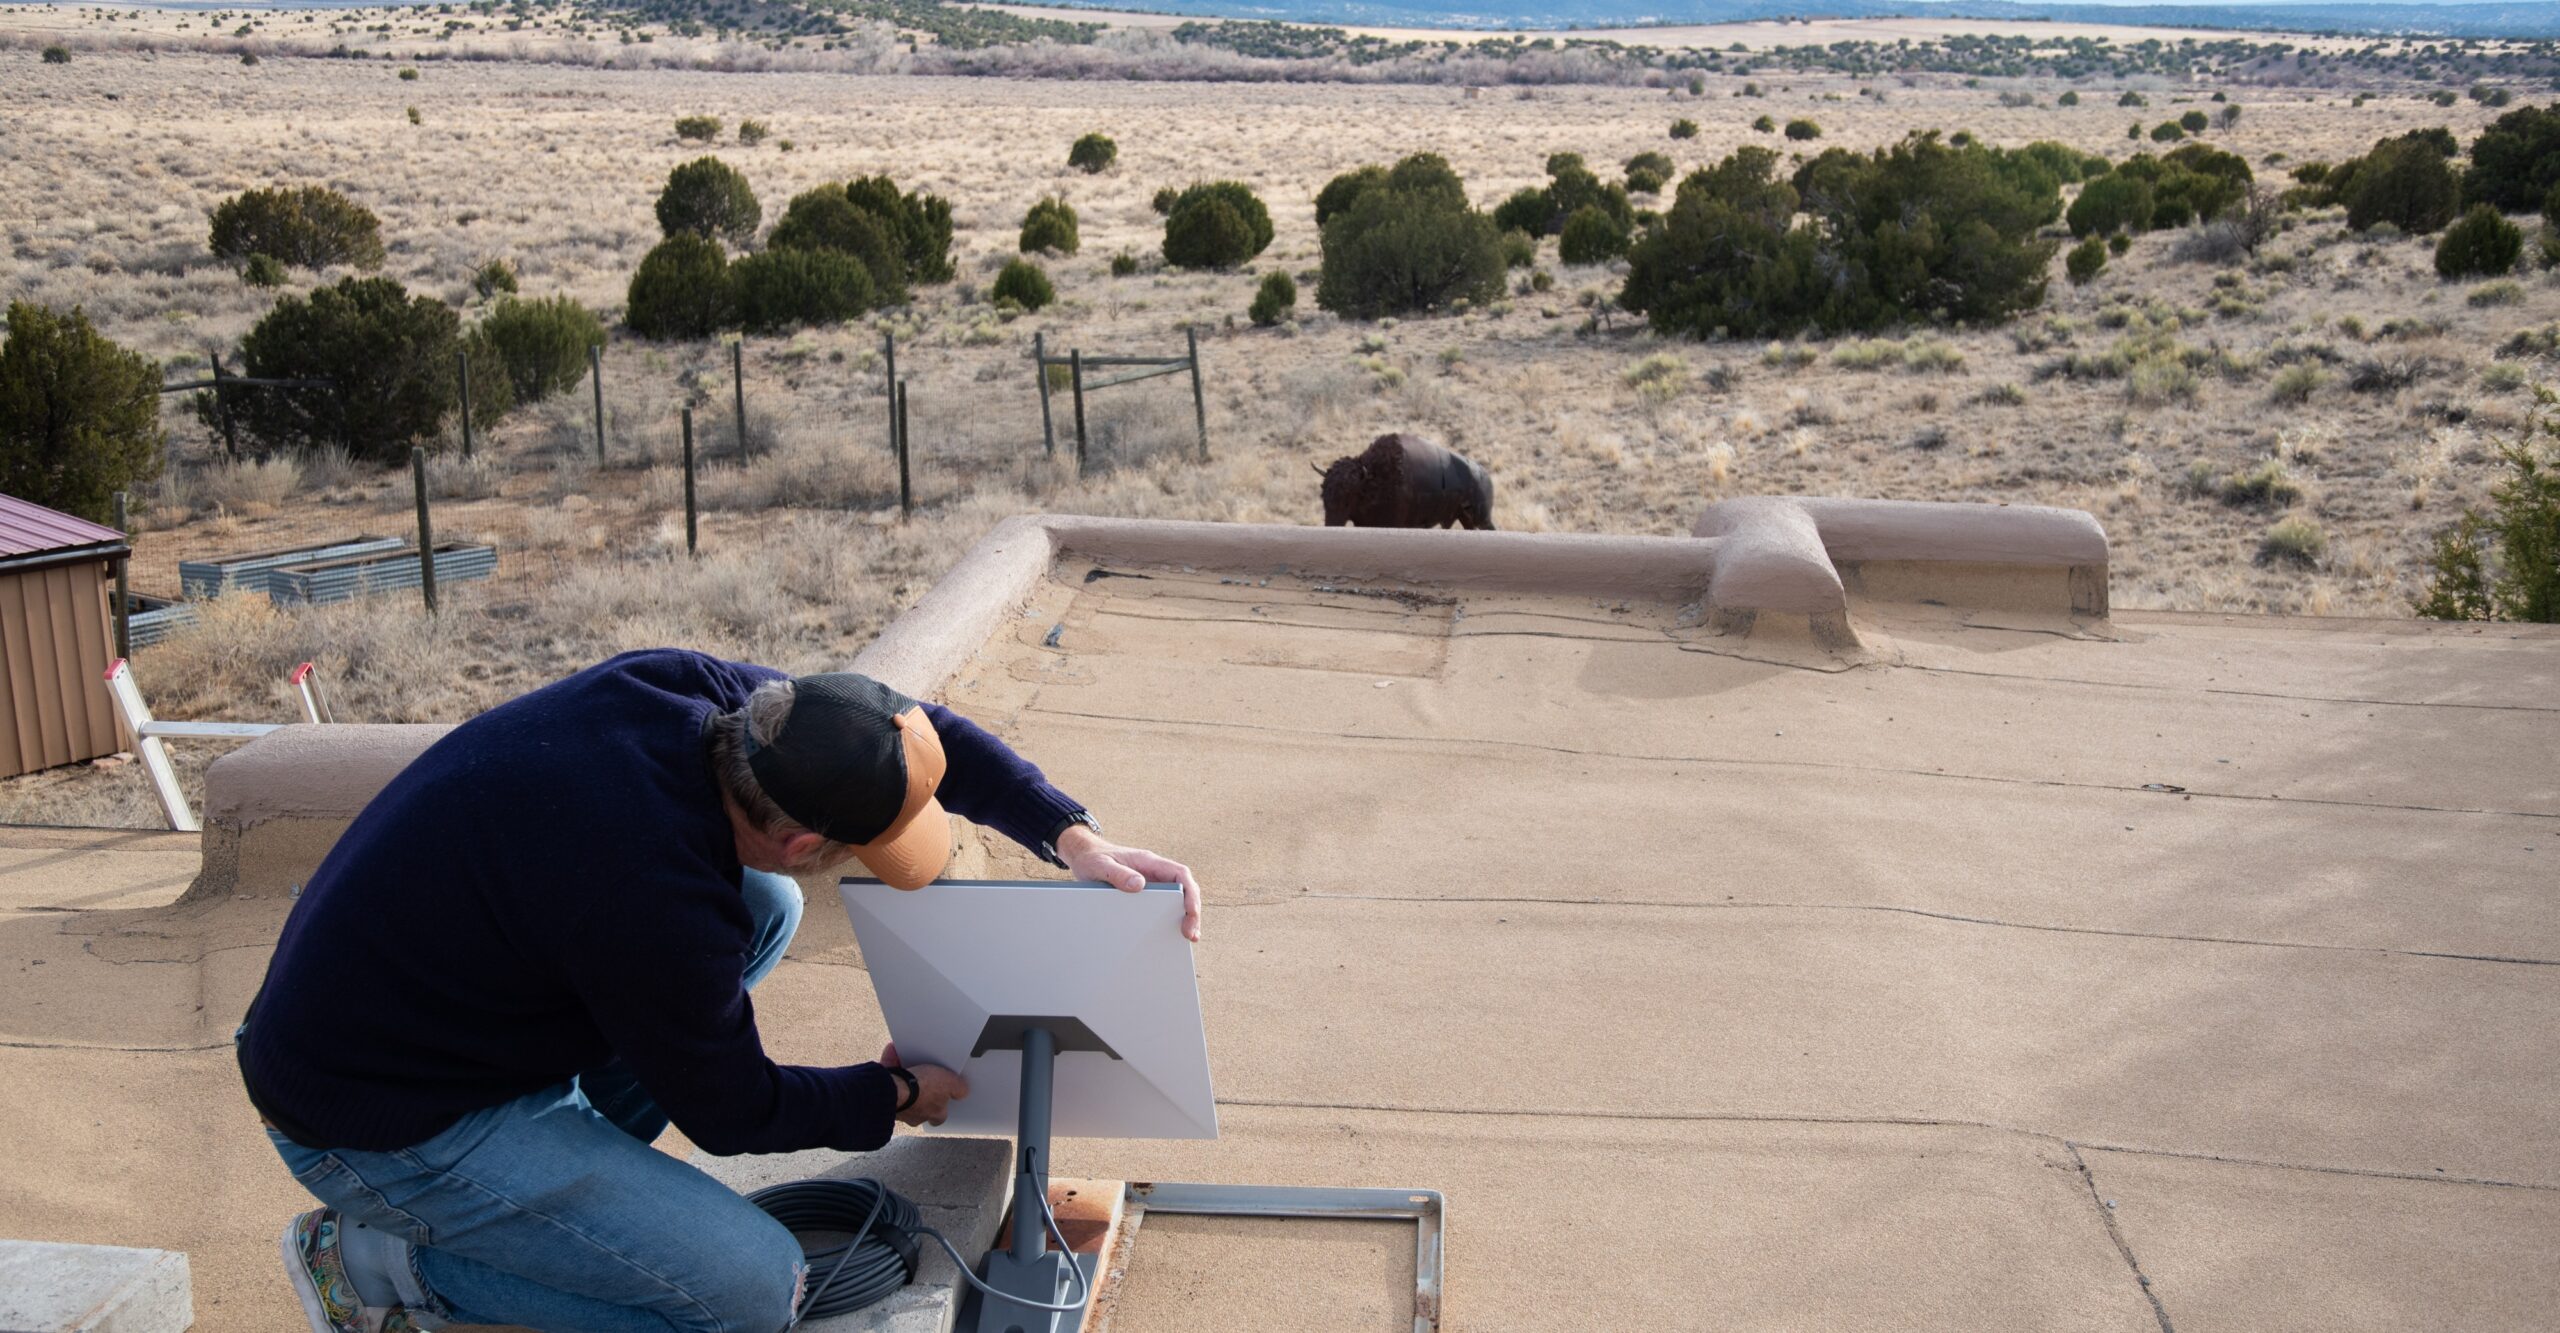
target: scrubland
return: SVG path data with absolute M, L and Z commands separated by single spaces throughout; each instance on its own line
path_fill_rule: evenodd
M 391 276 L 473 313 L 469 277 L 488 258 L 510 260 L 528 297 L 566 293 L 610 313 L 658 231 L 650 206 L 671 167 L 707 150 L 671 133 L 679 114 L 767 121 L 765 143 L 710 148 L 751 178 L 770 222 L 796 191 L 881 171 L 954 202 L 960 277 L 901 310 L 745 345 L 749 462 L 739 464 L 725 345 L 644 343 L 617 330 L 604 359 L 609 439 L 600 466 L 584 387 L 481 431 L 479 459 L 437 461 L 437 533 L 496 543 L 500 577 L 450 588 L 439 619 L 404 595 L 302 612 L 235 600 L 136 660 L 137 678 L 163 716 L 282 720 L 290 665 L 319 659 L 345 720 L 452 721 L 618 649 L 674 642 L 806 671 L 844 663 L 995 521 L 1024 509 L 1303 524 L 1320 514 L 1311 468 L 1394 429 L 1440 438 L 1493 470 L 1504 528 L 1679 535 L 1710 499 L 1771 492 L 2050 504 L 2090 509 L 2110 532 L 2117 606 L 2331 615 L 2407 615 L 2432 535 L 2484 492 L 2496 440 L 2517 431 L 2549 356 L 2499 357 L 2513 335 L 2560 321 L 2560 283 L 2537 271 L 2487 293 L 2434 276 L 2431 239 L 2361 239 L 2334 213 L 2298 214 L 2257 257 L 2196 257 L 2184 231 L 2145 234 L 2085 288 L 2054 274 L 2043 308 L 2004 327 L 1795 343 L 1665 341 L 1608 305 L 1618 273 L 1539 258 L 1553 285 L 1448 317 L 1349 323 L 1314 312 L 1312 195 L 1334 173 L 1424 150 L 1446 155 L 1482 206 L 1542 180 L 1548 153 L 1578 151 L 1606 178 L 1639 150 L 1667 151 L 1685 173 L 1747 142 L 1797 148 L 1748 127 L 1759 114 L 1819 121 L 1822 147 L 1874 148 L 1918 129 L 1967 130 L 1996 145 L 2050 138 L 2122 159 L 2129 122 L 2168 119 L 2217 90 L 2140 81 L 2151 106 L 2120 110 L 2108 83 L 2057 109 L 2058 85 L 2020 84 L 2039 105 L 2002 107 L 1993 86 L 1789 76 L 1749 99 L 1720 77 L 1698 98 L 1649 89 L 1138 83 L 591 68 L 500 60 L 433 63 L 406 80 L 387 62 L 84 49 L 70 64 L 40 64 L 33 46 L 0 50 L 0 294 L 86 310 L 105 333 L 192 380 L 274 301 L 206 252 L 207 212 L 230 193 L 276 183 L 331 185 L 381 215 Z M 139 496 L 136 589 L 174 594 L 178 560 L 409 524 L 408 478 L 326 456 L 237 464 L 173 394 L 170 470 Z M 2381 136 L 2443 124 L 2468 141 L 2496 112 L 2386 88 L 2357 108 L 2349 90 L 2230 87 L 2246 114 L 2207 137 L 2276 181 L 2291 164 L 2356 156 Z M 1196 459 L 1188 382 L 1170 376 L 1093 397 L 1094 457 L 1080 475 L 1061 395 L 1061 457 L 1045 457 L 1030 346 L 1169 355 L 1200 330 L 1211 457 Z M 1155 191 L 1223 177 L 1249 182 L 1272 207 L 1275 244 L 1237 273 L 1166 271 Z M 1081 213 L 1082 250 L 1047 262 L 1060 304 L 1007 318 L 984 295 L 1032 201 L 1060 193 Z M 153 824 L 143 782 L 129 771 L 0 783 L 0 819 Z M 885 425 L 883 334 L 910 386 L 918 512 L 901 520 Z M 676 422 L 690 403 L 706 463 L 701 555 L 684 554 Z M 1243 317 L 1261 273 L 1300 275 L 1298 319 L 1260 330 Z M 1068 144 L 1095 129 L 1118 140 L 1118 164 L 1093 177 L 1066 169 Z M 2183 374 L 2125 374 L 2136 352 L 2167 347 Z M 1697 139 L 1667 138 L 1674 116 L 1701 122 Z M 291 291 L 339 277 L 295 272 Z

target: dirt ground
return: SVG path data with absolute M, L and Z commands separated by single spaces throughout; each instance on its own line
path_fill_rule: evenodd
M 1714 78 L 1704 99 L 1638 89 L 1120 83 L 607 69 L 502 60 L 428 63 L 409 81 L 389 62 L 92 49 L 48 66 L 28 43 L 0 50 L 0 295 L 86 309 L 104 332 L 193 379 L 273 301 L 205 252 L 208 210 L 235 191 L 289 182 L 331 184 L 382 216 L 392 277 L 474 311 L 468 278 L 488 258 L 511 261 L 528 296 L 568 293 L 612 315 L 657 230 L 650 206 L 670 167 L 706 151 L 672 136 L 678 114 L 765 119 L 773 138 L 713 149 L 752 179 L 770 221 L 800 189 L 879 171 L 954 202 L 960 277 L 906 310 L 745 346 L 751 466 L 737 467 L 726 347 L 615 338 L 604 359 L 611 437 L 600 469 L 583 392 L 527 407 L 481 432 L 482 459 L 437 463 L 438 535 L 495 542 L 499 577 L 451 590 L 439 621 L 400 598 L 296 614 L 226 605 L 199 631 L 137 655 L 137 678 L 164 716 L 281 719 L 285 671 L 318 657 L 351 720 L 455 719 L 619 648 L 672 641 L 805 669 L 845 661 L 996 519 L 1024 510 L 1316 522 L 1316 465 L 1399 428 L 1439 438 L 1491 467 L 1505 528 L 1678 534 L 1711 498 L 1783 492 L 2073 505 L 2097 514 L 2115 543 L 2114 601 L 2132 608 L 2406 615 L 2432 534 L 2483 493 L 2495 441 L 2515 434 L 2546 363 L 2495 357 L 2512 333 L 2560 320 L 2560 282 L 2537 272 L 2475 304 L 2475 284 L 2438 281 L 2427 240 L 2361 241 L 2333 213 L 2300 217 L 2255 266 L 2180 262 L 2178 234 L 2147 235 L 2086 288 L 2054 278 L 2044 311 L 2004 328 L 1923 334 L 1936 369 L 1916 372 L 1864 345 L 1660 341 L 1623 314 L 1585 331 L 1620 276 L 1540 256 L 1553 285 L 1455 316 L 1359 324 L 1314 311 L 1312 194 L 1336 172 L 1422 150 L 1447 155 L 1485 205 L 1540 179 L 1549 152 L 1577 150 L 1605 175 L 1638 150 L 1667 151 L 1685 172 L 1754 141 L 1753 117 L 1817 119 L 1826 145 L 1867 149 L 1931 127 L 2014 145 L 2049 137 L 2122 158 L 2129 122 L 2169 119 L 2215 90 L 2151 87 L 2140 112 L 2093 85 L 2078 108 L 2010 107 L 1952 77 L 1874 88 L 1831 77 L 1766 80 L 1764 98 Z M 174 593 L 177 560 L 410 523 L 406 476 L 327 458 L 234 465 L 172 394 L 172 470 L 142 493 L 136 588 Z M 2207 137 L 2276 177 L 2291 163 L 2353 156 L 2379 136 L 2442 123 L 2467 139 L 2497 113 L 2389 92 L 2357 108 L 2342 90 L 2232 89 L 2245 114 Z M 1166 355 L 1200 327 L 1211 459 L 1198 462 L 1188 385 L 1173 376 L 1092 399 L 1093 466 L 1044 457 L 1030 346 Z M 1163 271 L 1154 191 L 1215 177 L 1246 180 L 1271 204 L 1278 238 L 1252 266 L 1231 275 Z M 1028 205 L 1056 192 L 1081 214 L 1081 252 L 1047 262 L 1063 299 L 1038 315 L 1005 319 L 984 298 Z M 2123 381 L 2039 377 L 2065 352 L 2099 350 L 2144 325 L 2221 354 L 2187 394 L 2140 401 Z M 155 823 L 132 774 L 0 783 L 0 820 Z M 911 389 L 918 513 L 900 522 L 884 424 L 883 332 Z M 707 465 L 702 556 L 683 555 L 676 412 L 691 401 Z M 2301 488 L 2287 506 L 2226 504 L 2219 480 L 2274 460 Z M 1300 274 L 1300 318 L 1266 331 L 1243 319 L 1262 272 Z M 2266 531 L 2288 515 L 2315 521 L 2327 546 L 2309 563 L 2261 556 Z M 1066 146 L 1089 129 L 1119 141 L 1119 164 L 1097 177 L 1067 171 Z M 2300 403 L 2277 401 L 2277 362 L 2335 359 Z M 2347 372 L 2369 360 L 2414 366 L 2405 388 L 2353 392 Z M 61 18 L 0 11 L 0 34 Z M 1700 120 L 1698 139 L 1667 138 L 1673 116 Z M 295 273 L 292 291 L 341 276 Z

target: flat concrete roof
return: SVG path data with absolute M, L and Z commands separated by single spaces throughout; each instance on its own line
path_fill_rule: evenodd
M 1091 562 L 1069 554 L 948 690 L 1100 810 L 1112 835 L 1188 859 L 1211 889 L 1200 972 L 1226 1137 L 1215 1144 L 1062 1144 L 1060 1170 L 1141 1178 L 1440 1188 L 1447 1193 L 1450 1328 L 1652 1327 L 2297 1328 L 2540 1325 L 2560 1295 L 2560 1044 L 2560 640 L 2551 630 L 2129 614 L 2096 631 L 1916 605 L 1857 608 L 1870 665 L 1852 668 L 1706 633 L 1672 602 L 1475 593 Z M 1392 1236 L 1306 1268 L 1256 1263 L 1272 1224 L 1218 1225 L 1168 1251 L 1149 1222 L 1119 1329 L 1399 1327 Z M 1286 1253 L 1325 1254 L 1304 1230 Z
M 2560 900 L 2560 635 L 2549 628 L 2120 614 L 2108 622 L 1858 602 L 1856 653 L 1708 631 L 1679 597 L 1530 594 L 1100 560 L 1068 550 L 997 617 L 941 691 L 1094 805 L 1112 834 L 1190 861 L 1210 889 L 1200 975 L 1225 1137 L 1213 1143 L 1061 1141 L 1056 1169 L 1081 1177 L 1435 1188 L 1448 1197 L 1446 1328 L 2541 1328 L 2560 1299 Z M 287 903 L 268 891 L 143 908 L 120 887 L 165 879 L 183 849 L 166 838 L 0 831 L 0 1233 L 189 1251 L 202 1329 L 271 1332 L 292 1318 L 272 1236 L 302 1199 L 263 1145 L 223 1046 Z M 1113 1330 L 1406 1328 L 1411 1241 L 1394 1225 L 1161 1218 L 1142 1229 Z M 884 1033 L 843 916 L 816 897 L 801 940 L 757 1000 L 776 1057 L 837 1063 L 872 1050 Z M 1033 873 L 1029 858 L 1003 846 L 965 848 L 955 874 Z

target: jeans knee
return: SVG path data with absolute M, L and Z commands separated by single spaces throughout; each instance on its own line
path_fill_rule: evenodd
M 797 931 L 805 903 L 797 882 L 785 875 L 749 869 L 742 876 L 742 898 L 754 924 L 753 951 L 744 974 L 750 986 L 776 967 Z
M 691 1317 L 675 1321 L 688 1333 L 779 1333 L 790 1324 L 802 1292 L 806 1267 L 803 1252 L 790 1231 L 768 1218 L 758 1218 L 764 1225 L 752 1227 L 752 1238 L 742 1237 L 724 1262 L 711 1283 L 693 1293 Z
M 699 1333 L 780 1333 L 789 1326 L 795 1312 L 801 1265 L 795 1263 L 781 1275 L 763 1274 L 741 1277 L 709 1302 L 705 1322 L 684 1326 Z

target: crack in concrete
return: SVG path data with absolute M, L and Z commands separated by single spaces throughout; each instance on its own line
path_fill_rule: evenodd
M 126 938 L 169 940 L 176 937 L 149 935 L 124 937 L 112 934 L 85 937 L 81 946 L 82 953 L 92 960 L 109 966 L 120 967 L 139 965 L 198 965 L 219 954 L 248 950 L 272 950 L 275 946 L 273 940 L 217 946 L 200 950 L 191 955 L 175 957 L 139 957 L 123 959 L 112 958 L 98 952 L 96 946 L 103 940 Z M 74 932 L 68 937 L 79 938 Z
M 2174 1333 L 2172 1321 L 2150 1278 L 2144 1271 L 2117 1223 L 2113 1210 L 2099 1193 L 2093 1173 L 2076 1145 L 2065 1143 L 2066 1148 L 2110 1241 L 2133 1274 L 2142 1293 L 2150 1305 L 2162 1333 Z
M 1309 892 L 1276 901 L 1334 900 L 1409 903 L 1461 903 L 1688 909 L 1736 909 L 1848 911 L 1906 915 L 1950 922 L 2020 930 L 2265 948 L 2374 954 L 2387 956 L 2531 966 L 2560 966 L 2560 960 L 2383 946 L 2252 939 L 2013 921 L 1896 905 L 1730 899 L 1711 902 L 1639 899 L 1564 898 L 1532 896 L 1453 895 L 1441 896 Z M 1220 903 L 1220 907 L 1248 905 Z
M 1824 1114 L 1722 1111 L 1647 1111 L 1343 1102 L 1220 1096 L 1218 1105 L 1318 1111 L 1364 1111 L 1392 1114 L 1607 1120 L 1638 1122 L 1776 1124 L 1973 1129 L 2034 1139 L 2066 1148 L 2371 1179 L 2560 1193 L 2560 1184 L 2264 1159 L 2077 1139 L 2050 1131 L 1953 1116 Z
M 195 856 L 201 851 L 198 838 L 165 830 L 125 830 L 85 829 L 81 826 L 43 826 L 27 825 L 20 828 L 70 832 L 92 831 L 114 834 L 95 843 L 77 846 L 43 849 L 43 854 L 15 862 L 0 870 L 0 880 L 12 879 L 37 871 L 77 861 L 92 854 L 125 850 L 137 843 L 165 842 L 170 844 L 163 853 L 175 857 Z M 147 845 L 140 850 L 151 851 Z
M 1824 674 L 1835 674 L 1872 668 L 2026 683 L 2044 683 L 2088 688 L 2255 698 L 2286 702 L 2355 706 L 2535 713 L 2560 713 L 2560 705 L 2496 704 L 2301 694 L 2201 685 L 2185 685 L 1989 671 L 1894 660 L 1826 665 L 1754 656 L 1678 637 L 1676 631 L 1655 625 L 1623 624 L 1632 634 L 1612 636 L 1529 630 L 1472 630 L 1452 625 L 1445 637 L 1534 637 L 1597 643 L 1661 644 L 1685 651 Z M 1234 617 L 1199 617 L 1201 621 L 1393 634 L 1413 632 L 1407 629 L 1308 625 L 1288 621 Z M 2084 636 L 2061 631 L 2018 626 L 1967 624 L 1969 632 L 2026 634 L 2087 642 Z M 1614 622 L 1522 612 L 1485 611 L 1469 614 L 1468 619 L 1501 614 L 1533 615 L 1578 623 L 1621 625 Z M 1103 611 L 1142 619 L 1189 620 L 1183 616 L 1150 616 L 1128 611 Z M 1328 607 L 1348 611 L 1364 608 Z
M 11 908 L 0 908 L 0 914 L 11 912 L 74 914 L 153 911 L 172 905 L 164 900 L 139 907 L 113 905 L 116 900 L 160 894 L 189 885 L 194 878 L 193 872 L 157 880 L 118 886 L 66 901 L 24 904 Z
M 1556 630 L 1456 627 L 1448 637 L 1456 639 L 1537 638 L 1590 643 L 1632 645 L 1641 647 L 1656 646 L 1681 646 L 1679 641 L 1632 635 L 1593 635 L 1572 633 Z
M 2439 1172 L 2425 1173 L 2366 1167 L 2303 1164 L 2271 1159 L 2261 1159 L 2194 1151 L 2119 1144 L 2088 1140 L 2069 1140 L 2076 1149 L 2281 1170 L 2294 1170 L 2322 1174 L 2410 1182 L 2452 1184 L 2560 1193 L 2560 1184 L 2481 1177 L 2455 1176 Z
M 2560 712 L 2560 706 L 2470 703 L 2449 701 L 2404 700 L 2299 694 L 2196 685 L 2178 685 L 1997 672 L 1952 667 L 1900 664 L 1898 669 L 2017 682 L 2062 684 L 2094 688 L 2257 698 L 2289 702 L 2306 702 L 2336 705 L 2538 713 Z
M 1357 732 L 1329 732 L 1259 723 L 1160 718 L 1042 707 L 1035 703 L 1023 707 L 1023 713 L 1160 728 L 1195 728 L 1248 731 L 1314 740 L 1360 741 L 1427 746 L 1472 746 L 1526 750 L 1584 758 L 1753 769 L 1791 769 L 1892 775 L 2011 786 L 2151 795 L 2163 794 L 2136 784 L 2021 778 L 1813 760 L 1757 759 L 1716 756 L 1642 754 L 1601 749 L 1585 749 L 1518 740 Z M 2256 795 L 2191 789 L 2178 794 L 2200 800 L 2503 817 L 2560 821 L 2560 812 L 2521 811 L 2298 796 Z
M 1298 629 L 1327 633 L 1363 634 L 1431 640 L 1448 636 L 1422 634 L 1410 628 L 1355 625 L 1320 625 L 1294 621 L 1250 617 L 1218 616 L 1150 615 L 1125 611 L 1106 611 L 1099 614 L 1158 623 L 1191 625 L 1214 624 L 1235 624 Z
M 2065 641 L 2122 644 L 2128 641 L 2114 634 L 2095 629 L 2075 616 L 2069 619 L 2074 628 L 2068 630 L 2016 624 L 2005 624 L 1975 619 L 1968 615 L 1957 618 L 1956 626 L 1966 632 L 1980 634 L 2011 634 L 2057 638 Z M 1901 627 L 1927 632 L 1943 627 L 1901 621 Z M 1877 627 L 1886 637 L 1894 637 L 1895 621 L 1879 621 Z
M 201 1045 L 173 1046 L 128 1045 L 108 1043 L 50 1042 L 0 1038 L 0 1049 L 113 1053 L 194 1053 L 228 1048 L 234 1044 L 229 1038 Z
M 1703 642 L 1691 640 L 1672 640 L 1672 645 L 1677 651 L 1711 656 L 1790 670 L 1829 675 L 1843 675 L 1861 671 L 1890 669 L 1890 664 L 1874 661 L 1848 661 L 1823 664 L 1754 655 L 1716 647 Z
M 1358 633 L 1432 641 L 1448 639 L 1536 638 L 1589 643 L 1668 647 L 1827 673 L 1848 667 L 1822 667 L 1711 650 L 1677 639 L 1655 636 L 1669 633 L 1654 627 L 1628 626 L 1632 632 L 1620 635 L 1592 635 L 1553 630 L 1482 628 L 1448 625 L 1439 634 L 1428 634 L 1407 626 L 1327 625 L 1273 617 L 1149 614 L 1126 610 L 1105 609 L 1096 614 L 1167 624 L 1235 624 L 1330 633 Z

